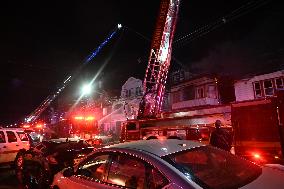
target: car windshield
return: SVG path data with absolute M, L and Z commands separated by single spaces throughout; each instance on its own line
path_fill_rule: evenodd
M 252 163 L 248 161 L 233 155 L 225 151 L 210 147 L 211 146 L 204 146 L 196 148 L 168 155 L 163 158 L 174 166 L 180 171 L 188 178 L 199 184 L 202 188 L 237 188 L 245 185 L 251 182 L 257 178 L 261 174 L 262 170 L 259 166 Z

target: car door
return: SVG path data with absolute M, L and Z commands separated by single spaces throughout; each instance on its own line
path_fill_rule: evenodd
M 7 151 L 7 139 L 5 134 L 4 131 L 0 131 L 0 163 L 4 163 L 8 162 L 8 156 L 9 158 Z
M 7 162 L 10 162 L 14 161 L 17 154 L 20 149 L 19 140 L 17 137 L 15 132 L 11 130 L 7 130 L 6 133 L 6 139 L 7 137 L 6 146 L 6 150 L 5 154 L 7 155 L 6 158 Z
M 107 179 L 107 171 L 109 163 L 110 157 L 112 157 L 108 154 L 104 153 L 101 153 L 93 155 L 86 160 L 80 163 L 77 170 L 74 175 L 68 178 L 63 179 L 61 182 L 59 187 L 61 188 L 76 189 L 80 188 L 81 189 L 88 189 L 92 188 L 97 189 L 107 189 L 116 188 L 109 185 L 104 181 Z
M 117 187 L 118 188 L 144 189 L 160 189 L 167 186 L 169 182 L 164 175 L 160 173 L 157 169 L 152 166 L 147 162 L 133 155 L 126 153 L 117 153 L 112 159 L 110 165 L 108 177 L 106 181 L 109 184 Z
M 30 142 L 28 137 L 28 133 L 27 135 L 24 131 L 16 131 L 16 134 L 19 141 L 18 140 L 19 149 L 23 149 L 28 150 L 30 147 Z

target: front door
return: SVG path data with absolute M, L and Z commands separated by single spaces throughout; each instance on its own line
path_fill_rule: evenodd
M 6 145 L 5 151 L 4 153 L 6 157 L 5 158 L 6 162 L 11 162 L 15 160 L 17 154 L 21 147 L 20 144 L 20 140 L 19 142 L 15 132 L 13 131 L 6 131 L 6 139 L 7 139 L 6 143 L 5 147 Z

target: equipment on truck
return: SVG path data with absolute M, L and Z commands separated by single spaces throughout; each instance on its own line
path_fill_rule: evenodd
M 170 63 L 171 59 L 172 43 L 174 36 L 179 6 L 180 0 L 161 0 L 160 9 L 152 41 L 150 54 L 148 64 L 145 75 L 143 84 L 143 88 L 145 93 L 140 104 L 138 112 L 138 118 L 155 118 L 160 112 L 163 100 L 163 96 L 165 91 L 165 86 Z
M 101 44 L 89 55 L 88 56 L 84 62 L 73 74 L 74 75 L 69 75 L 64 81 L 59 88 L 46 98 L 38 107 L 25 118 L 25 122 L 28 123 L 32 123 L 36 121 L 41 115 L 50 105 L 62 92 L 71 81 L 76 77 L 83 67 L 91 61 L 93 60 L 93 59 L 100 51 L 115 35 L 122 27 L 121 23 L 120 25 L 119 23 L 113 30 Z

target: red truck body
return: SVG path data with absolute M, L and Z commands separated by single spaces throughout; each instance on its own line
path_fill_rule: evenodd
M 234 149 L 236 154 L 240 155 L 259 163 L 283 163 L 283 126 L 282 122 L 284 117 L 283 110 L 283 96 L 279 93 L 278 97 L 273 97 L 264 99 L 234 103 L 232 104 L 231 113 L 231 119 L 232 125 L 234 132 Z

